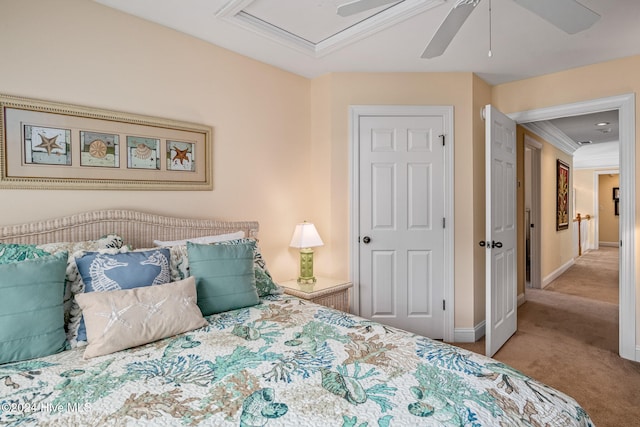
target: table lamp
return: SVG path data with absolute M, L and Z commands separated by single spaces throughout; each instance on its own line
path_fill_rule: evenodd
M 316 279 L 313 274 L 313 251 L 312 247 L 322 246 L 323 242 L 320 237 L 314 225 L 305 221 L 305 222 L 296 225 L 293 236 L 289 247 L 300 248 L 300 274 L 297 280 L 298 283 L 303 284 L 312 284 L 316 282 Z

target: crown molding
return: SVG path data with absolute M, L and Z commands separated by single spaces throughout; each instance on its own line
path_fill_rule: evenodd
M 537 121 L 539 122 L 522 123 L 521 126 L 541 137 L 554 146 L 567 154 L 572 155 L 581 146 L 575 142 L 557 127 L 548 121 Z

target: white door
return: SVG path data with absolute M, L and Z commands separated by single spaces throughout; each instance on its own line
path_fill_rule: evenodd
M 517 273 L 516 240 L 516 123 L 489 104 L 485 108 L 486 132 L 486 240 L 484 244 L 486 251 L 486 354 L 492 357 L 504 343 L 515 333 L 517 326 Z
M 446 117 L 440 115 L 364 117 L 359 118 L 359 179 L 360 183 L 359 216 L 360 243 L 359 250 L 359 273 L 360 316 L 434 338 L 443 338 L 444 330 L 444 205 L 445 179 L 443 137 Z

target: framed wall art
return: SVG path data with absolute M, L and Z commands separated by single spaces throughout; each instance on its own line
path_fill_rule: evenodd
M 569 223 L 569 176 L 570 169 L 568 164 L 557 158 L 557 167 L 556 182 L 557 194 L 556 198 L 557 202 L 556 217 L 556 230 L 563 230 L 568 229 Z
M 158 190 L 211 190 L 213 185 L 212 127 L 205 125 L 127 113 L 4 95 L 0 95 L 0 188 Z

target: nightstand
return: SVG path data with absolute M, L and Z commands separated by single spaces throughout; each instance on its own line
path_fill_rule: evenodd
M 319 304 L 349 313 L 350 307 L 349 291 L 353 284 L 348 281 L 317 277 L 317 282 L 314 284 L 299 284 L 296 279 L 290 280 L 285 282 L 279 283 L 284 289 L 285 293 L 291 295 Z

